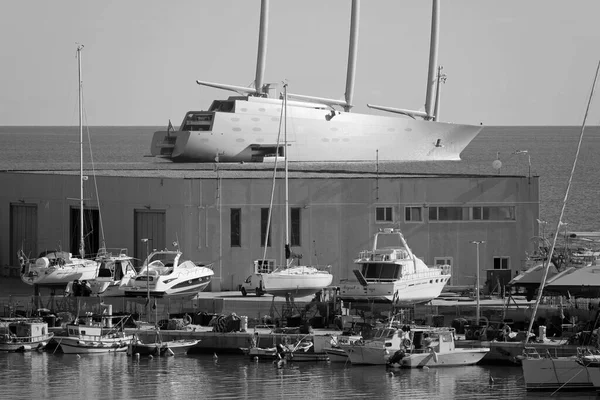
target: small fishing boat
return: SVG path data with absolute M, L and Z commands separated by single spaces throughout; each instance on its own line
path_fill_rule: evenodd
M 454 328 L 443 328 L 421 327 L 416 328 L 408 327 L 402 329 L 405 333 L 402 340 L 402 348 L 398 350 L 387 359 L 387 366 L 395 368 L 451 367 L 452 366 L 465 366 L 477 364 L 490 351 L 490 347 L 455 348 L 455 332 Z
M 11 352 L 20 351 L 43 350 L 55 334 L 48 331 L 48 324 L 38 319 L 8 318 L 0 320 L 0 351 L 7 351 Z
M 329 357 L 324 351 L 316 351 L 314 345 L 314 340 L 307 335 L 292 343 L 281 343 L 277 344 L 273 343 L 273 347 L 258 347 L 258 334 L 254 334 L 250 347 L 244 348 L 240 348 L 244 355 L 248 356 L 251 360 L 256 361 L 271 360 L 269 361 L 282 362 L 293 361 L 297 362 L 304 361 L 328 361 Z
M 328 355 L 330 362 L 350 362 L 348 355 L 340 346 L 342 344 L 349 345 L 359 340 L 363 340 L 361 335 L 340 335 L 338 336 L 332 336 L 331 340 L 330 347 L 325 348 L 325 353 Z
M 121 316 L 117 317 L 102 315 L 103 323 L 95 323 L 92 315 L 88 312 L 85 324 L 67 324 L 67 336 L 54 337 L 64 354 L 90 354 L 101 353 L 124 352 L 127 350 L 128 346 L 134 339 L 133 335 L 124 334 L 122 327 L 127 316 Z M 122 318 L 113 328 L 112 324 L 112 318 Z
M 357 340 L 351 343 L 339 343 L 338 346 L 347 354 L 350 361 L 353 365 L 385 365 L 389 357 L 396 351 L 402 349 L 402 341 L 407 338 L 407 332 L 393 323 L 376 330 L 371 339 Z
M 149 254 L 138 274 L 130 280 L 127 285 L 122 286 L 124 296 L 131 297 L 193 297 L 206 288 L 214 274 L 211 265 L 197 264 L 189 260 L 181 261 L 182 252 L 177 250 L 166 250 L 156 250 Z
M 164 356 L 185 355 L 195 346 L 201 341 L 197 339 L 182 339 L 163 341 L 159 332 L 157 329 L 155 340 L 153 343 L 148 342 L 144 343 L 136 336 L 128 346 L 127 351 L 127 355 L 132 356 L 157 356 L 161 357 Z

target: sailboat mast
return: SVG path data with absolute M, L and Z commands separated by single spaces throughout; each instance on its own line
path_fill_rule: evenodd
M 285 248 L 289 249 L 290 240 L 289 223 L 289 197 L 288 174 L 288 169 L 287 146 L 287 84 L 284 84 L 284 102 L 283 106 L 284 110 L 284 160 L 285 186 L 285 235 Z
M 79 113 L 79 133 L 80 155 L 80 232 L 80 246 L 79 250 L 81 258 L 84 258 L 85 254 L 84 231 L 84 191 L 83 160 L 83 117 L 82 94 L 82 84 L 81 61 L 81 52 L 84 46 L 79 44 L 77 48 L 78 72 L 78 91 Z
M 430 48 L 430 53 L 426 97 L 425 110 L 427 115 L 426 119 L 430 119 L 434 116 L 432 112 L 433 104 L 434 86 L 436 79 L 436 71 L 438 60 L 439 20 L 439 0 L 433 0 L 432 11 L 431 37 Z
M 263 83 L 265 67 L 266 51 L 268 27 L 268 18 L 269 0 L 261 0 L 260 22 L 259 29 L 259 39 L 258 46 L 257 63 L 255 81 L 255 89 L 257 94 L 263 94 Z
M 346 86 L 345 99 L 346 103 L 344 106 L 345 111 L 349 112 L 352 106 L 353 98 L 356 65 L 358 40 L 360 4 L 360 0 L 352 0 L 350 35 L 348 59 Z
M 531 316 L 529 325 L 527 331 L 528 335 L 525 340 L 526 344 L 529 340 L 529 334 L 532 331 L 539 305 L 541 301 L 549 269 L 556 246 L 557 240 L 562 222 L 570 191 L 571 186 L 575 172 L 578 159 L 580 152 L 588 115 L 593 98 L 600 70 L 600 62 L 599 60 L 595 74 L 580 132 L 578 144 L 567 186 L 555 232 L 552 245 L 545 264 L 544 270 L 538 291 L 537 296 Z M 565 239 L 567 235 L 565 231 Z

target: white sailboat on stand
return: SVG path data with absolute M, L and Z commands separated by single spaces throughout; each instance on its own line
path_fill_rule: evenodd
M 50 286 L 54 285 L 66 286 L 69 282 L 78 281 L 87 281 L 97 278 L 99 263 L 93 260 L 85 259 L 84 204 L 84 182 L 88 179 L 83 173 L 83 114 L 82 91 L 81 56 L 83 45 L 78 45 L 77 52 L 79 91 L 79 99 L 80 175 L 79 220 L 80 258 L 75 257 L 69 252 L 58 250 L 42 252 L 37 259 L 29 259 L 22 249 L 17 253 L 21 266 L 21 277 L 23 282 L 30 285 Z
M 265 238 L 263 259 L 254 261 L 255 271 L 261 275 L 263 292 L 276 296 L 287 297 L 301 297 L 315 294 L 332 283 L 333 277 L 330 272 L 316 266 L 304 265 L 293 265 L 294 261 L 301 259 L 301 255 L 295 254 L 291 251 L 289 221 L 289 196 L 287 152 L 288 147 L 287 140 L 287 85 L 284 85 L 283 106 L 283 123 L 284 139 L 283 152 L 285 184 L 285 264 L 276 268 L 274 261 L 266 259 L 266 255 L 273 205 L 273 195 L 275 183 L 275 174 L 273 180 L 273 189 Z M 274 172 L 276 172 L 278 158 L 275 158 Z

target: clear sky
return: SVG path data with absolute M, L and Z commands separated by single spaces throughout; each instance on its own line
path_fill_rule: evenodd
M 0 18 L 0 125 L 77 125 L 77 80 L 76 41 L 85 45 L 82 62 L 86 118 L 89 125 L 166 125 L 169 119 L 178 127 L 186 111 L 207 109 L 213 98 L 225 98 L 233 93 L 196 85 L 196 79 L 249 87 L 255 78 L 260 0 L 137 0 L 115 1 L 57 0 L 2 0 Z M 444 121 L 490 125 L 581 125 L 600 52 L 600 0 L 441 0 L 439 61 L 448 77 L 442 89 L 440 119 Z M 411 109 L 424 109 L 431 23 L 431 0 L 362 0 L 353 112 L 377 112 L 367 109 L 366 103 Z M 351 0 L 271 0 L 265 82 L 287 81 L 291 93 L 342 99 L 345 91 Z M 593 108 L 587 124 L 600 124 L 600 99 Z

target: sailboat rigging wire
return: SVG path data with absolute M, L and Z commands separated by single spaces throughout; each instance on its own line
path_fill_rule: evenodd
M 86 124 L 86 129 L 88 140 L 88 145 L 90 153 L 91 166 L 93 178 L 97 204 L 99 217 L 99 224 L 101 239 L 101 248 L 106 249 L 106 245 L 104 232 L 102 215 L 96 176 L 95 167 L 91 142 L 91 137 L 88 123 L 87 122 L 87 113 L 84 104 L 83 106 L 84 117 Z M 83 96 L 82 94 L 82 103 L 85 104 Z
M 284 112 L 287 104 L 284 98 L 282 103 L 282 107 L 280 117 L 280 121 L 279 128 L 276 145 L 276 151 L 273 170 L 272 183 L 271 193 L 267 223 L 264 246 L 263 256 L 262 260 L 266 260 L 267 246 L 269 242 L 269 236 L 272 217 L 272 212 L 274 200 L 275 182 L 276 182 L 277 166 L 280 144 L 280 140 L 283 122 L 285 117 Z M 285 89 L 288 85 L 284 84 Z
M 544 269 L 544 273 L 538 291 L 537 297 L 531 317 L 527 333 L 526 344 L 529 340 L 529 335 L 533 327 L 539 304 L 540 303 L 546 281 L 549 268 L 555 248 L 566 206 L 568 198 L 580 151 L 586 123 L 590 107 L 594 94 L 597 80 L 600 69 L 600 61 L 599 61 L 594 78 L 581 129 L 577 149 L 568 182 L 559 218 L 557 223 L 557 227 L 555 232 L 551 249 L 547 257 L 546 265 Z

